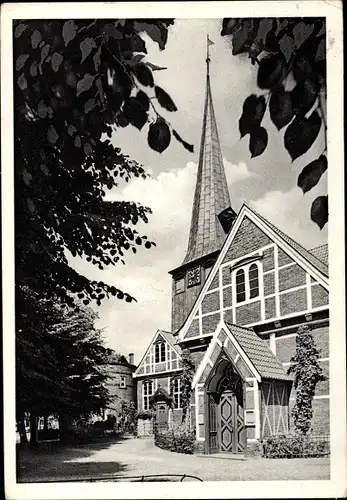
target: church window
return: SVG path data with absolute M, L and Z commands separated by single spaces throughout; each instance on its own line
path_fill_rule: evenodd
M 242 302 L 246 300 L 245 276 L 245 273 L 243 269 L 239 269 L 236 274 L 236 301 L 238 302 Z
M 258 267 L 256 264 L 252 264 L 249 269 L 249 294 L 250 298 L 254 298 L 258 296 L 259 294 L 259 282 L 258 271 Z
M 153 381 L 147 381 L 143 382 L 143 409 L 144 411 L 149 410 L 150 405 L 149 404 L 150 399 L 153 394 Z
M 185 280 L 184 278 L 180 278 L 175 281 L 175 293 L 177 294 L 183 292 L 184 292 L 185 286 Z
M 159 363 L 167 361 L 166 360 L 166 346 L 165 342 L 159 342 L 155 344 L 155 363 Z
M 120 388 L 126 388 L 126 377 L 124 376 L 120 376 Z
M 174 405 L 174 409 L 181 409 L 181 380 L 179 379 L 175 379 L 173 382 L 173 391 Z

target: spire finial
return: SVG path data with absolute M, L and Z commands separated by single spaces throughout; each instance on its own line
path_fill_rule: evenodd
M 209 34 L 207 34 L 206 54 L 207 71 L 209 74 L 209 64 L 211 60 L 210 58 L 209 47 L 215 43 L 209 38 Z

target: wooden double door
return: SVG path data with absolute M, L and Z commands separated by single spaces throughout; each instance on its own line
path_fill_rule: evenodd
M 216 398 L 214 395 L 209 395 L 209 443 L 210 453 L 218 452 L 243 453 L 246 445 L 246 434 L 244 418 L 243 397 L 238 396 L 231 390 L 226 390 Z

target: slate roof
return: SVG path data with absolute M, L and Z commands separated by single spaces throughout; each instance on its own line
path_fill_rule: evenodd
M 183 264 L 194 261 L 213 252 L 220 250 L 226 238 L 226 235 L 218 218 L 219 213 L 231 206 L 229 192 L 226 179 L 212 98 L 209 71 L 207 71 L 206 90 L 199 160 L 197 178 L 194 197 L 188 246 Z
M 248 208 L 267 225 L 281 237 L 285 241 L 300 254 L 303 258 L 309 262 L 315 267 L 323 274 L 328 277 L 329 276 L 329 272 L 327 264 L 317 258 L 315 254 L 305 248 L 287 235 L 254 210 L 247 205 Z
M 166 341 L 170 343 L 176 350 L 179 353 L 181 353 L 181 347 L 176 343 L 177 341 L 177 336 L 175 336 L 170 332 L 162 330 L 159 330 L 162 335 Z
M 278 359 L 272 352 L 265 340 L 261 339 L 254 331 L 234 324 L 227 323 L 228 328 L 259 373 L 262 378 L 282 380 L 292 380 L 292 377 L 287 375 L 281 363 Z
M 329 261 L 328 244 L 324 244 L 310 249 L 310 253 L 327 266 L 329 265 Z

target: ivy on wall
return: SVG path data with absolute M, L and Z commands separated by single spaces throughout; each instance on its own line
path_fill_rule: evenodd
M 308 326 L 301 326 L 298 330 L 296 340 L 296 353 L 291 359 L 291 364 L 288 370 L 288 374 L 295 373 L 294 386 L 296 390 L 296 401 L 292 413 L 294 420 L 295 430 L 300 434 L 306 435 L 310 431 L 313 413 L 312 404 L 313 398 L 315 394 L 317 384 L 321 381 L 326 380 L 318 361 L 320 353 L 315 344 L 311 331 Z

